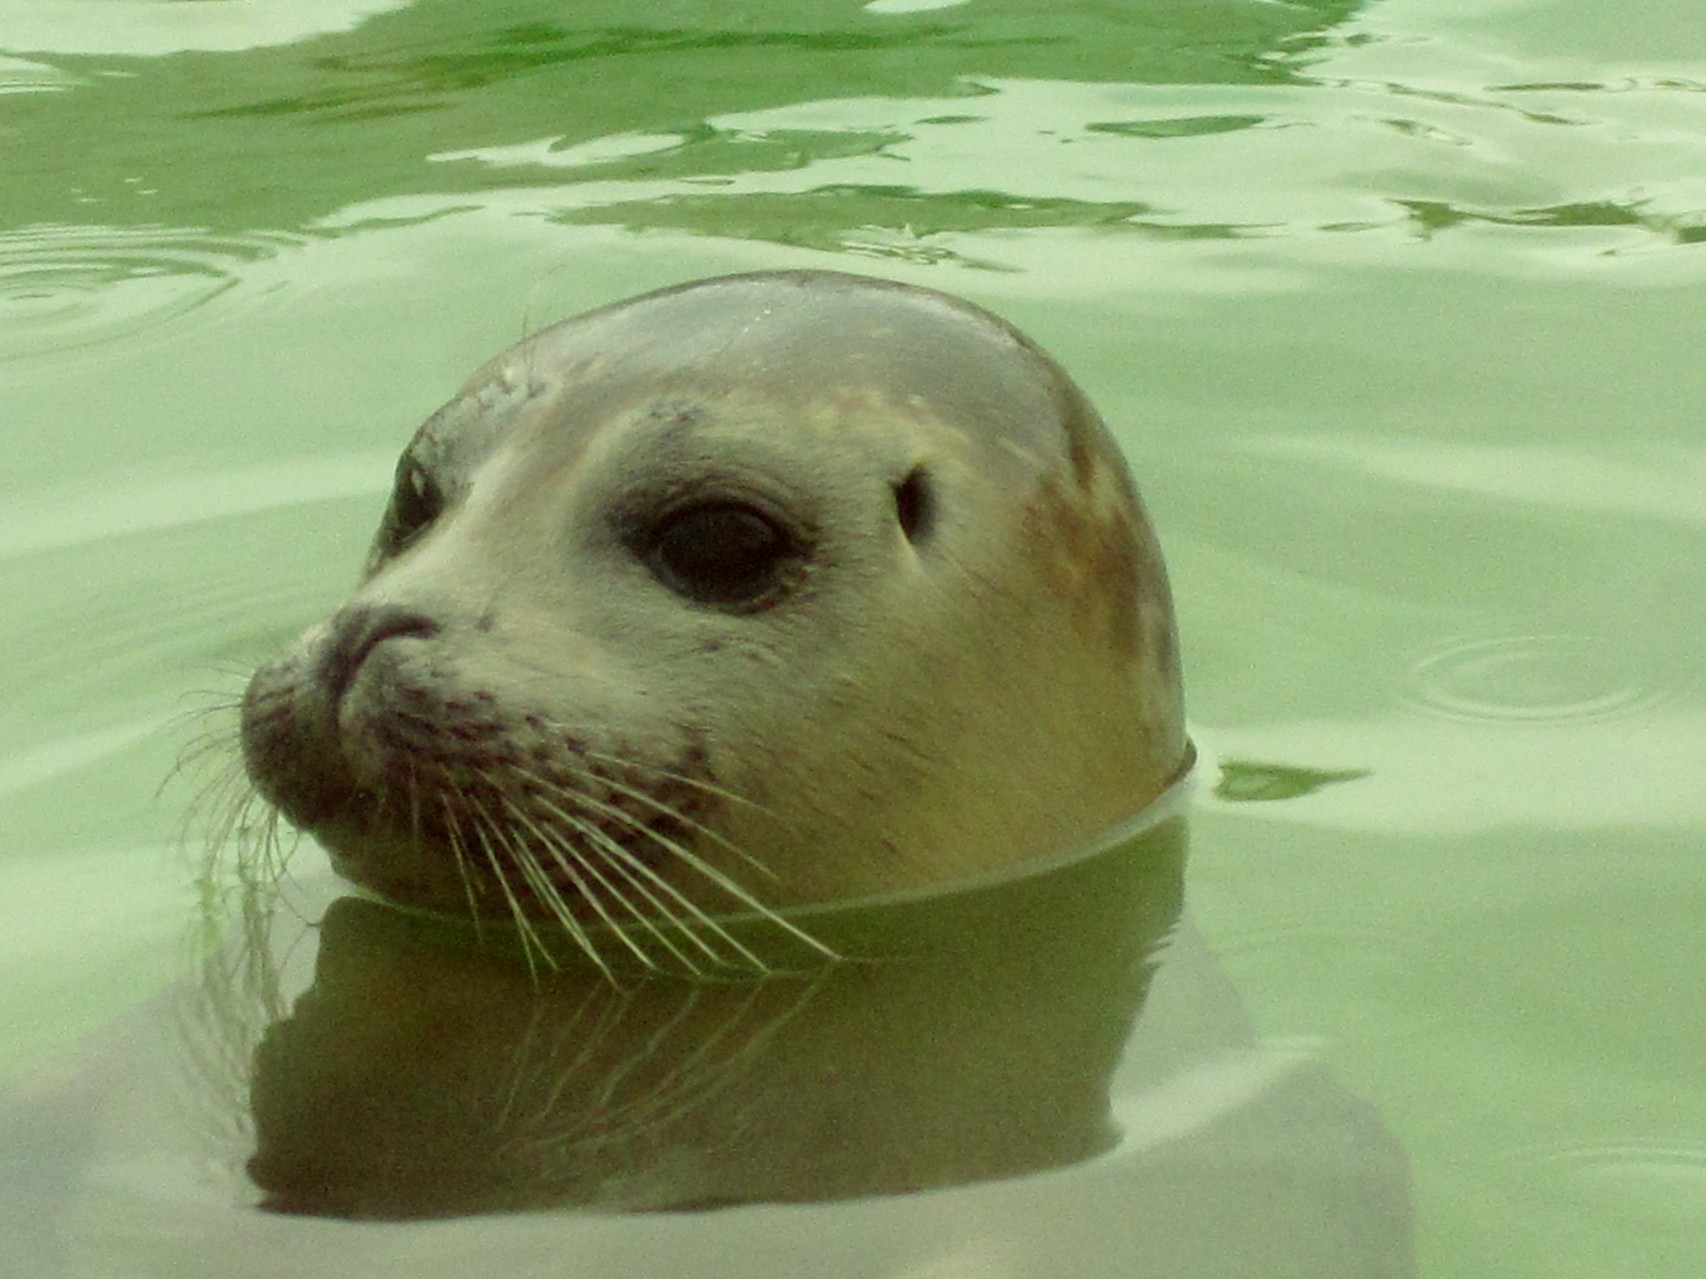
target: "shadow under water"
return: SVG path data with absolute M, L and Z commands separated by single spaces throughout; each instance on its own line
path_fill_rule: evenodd
M 678 1226 L 621 1236 L 639 1260 L 680 1261 L 683 1228 L 771 1247 L 781 1235 L 822 1241 L 826 1273 L 913 1273 L 836 1257 L 871 1230 L 935 1254 L 944 1232 L 980 1248 L 1022 1247 L 1000 1274 L 1043 1274 L 1080 1255 L 1087 1274 L 1413 1276 L 1407 1158 L 1374 1112 L 1301 1052 L 1259 1042 L 1215 959 L 1181 912 L 1187 831 L 1174 794 L 1143 825 L 1068 861 L 1003 881 L 789 914 L 841 959 L 829 959 L 761 918 L 730 923 L 777 971 L 766 977 L 711 982 L 634 967 L 612 978 L 586 959 L 537 976 L 503 948 L 329 884 L 323 912 L 283 893 L 191 981 L 102 1034 L 77 1060 L 0 1103 L 0 1174 L 51 1189 L 16 1233 L 37 1274 L 95 1273 L 55 1258 L 137 1257 L 141 1230 L 161 1258 L 202 1257 L 184 1273 L 218 1273 L 258 1246 L 294 1265 L 338 1265 L 335 1238 L 302 1218 L 359 1219 L 393 1232 L 426 1218 L 460 1218 L 474 1233 L 419 1273 L 465 1273 L 470 1257 L 526 1244 L 526 1222 L 554 1221 L 564 1245 L 637 1212 L 665 1212 Z M 761 1204 L 815 1205 L 786 1218 L 740 1211 Z

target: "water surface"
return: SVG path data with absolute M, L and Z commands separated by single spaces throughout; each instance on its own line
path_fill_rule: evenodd
M 194 787 L 159 783 L 199 725 L 184 714 L 232 693 L 244 668 L 336 601 L 357 568 L 399 444 L 478 362 L 540 324 L 654 285 L 754 266 L 860 269 L 966 294 L 1032 331 L 1088 389 L 1126 447 L 1168 551 L 1182 620 L 1193 731 L 1206 753 L 1186 899 L 1267 1049 L 1317 1061 L 1374 1109 L 1408 1152 L 1420 1274 L 1695 1276 L 1706 1263 L 1706 1032 L 1701 1029 L 1705 593 L 1706 31 L 1691 0 L 1614 10 L 1587 0 L 1165 4 L 748 4 L 722 18 L 700 4 L 296 3 L 0 2 L 0 388 L 9 444 L 0 468 L 0 811 L 5 817 L 0 1063 L 40 1095 L 44 1069 L 184 972 L 194 889 L 179 830 Z M 1018 1231 L 1088 1241 L 1074 1274 L 1117 1265 L 1092 1226 L 1132 1211 L 1117 1181 L 1086 1177 L 1007 1182 L 985 1199 L 905 1199 L 784 1213 L 580 1222 L 574 1250 L 588 1268 L 645 1255 L 764 1273 L 809 1241 L 830 1273 L 1046 1274 Z M 546 1217 L 491 1238 L 466 1225 L 337 1238 L 342 1273 L 394 1273 L 464 1246 L 522 1269 L 564 1245 Z M 161 1274 L 208 1246 L 189 1169 L 138 1218 L 87 1212 L 85 1240 L 153 1239 Z M 265 1221 L 278 1249 L 333 1247 L 308 1223 Z M 9 1217 L 27 1217 L 41 1176 L 0 1184 Z

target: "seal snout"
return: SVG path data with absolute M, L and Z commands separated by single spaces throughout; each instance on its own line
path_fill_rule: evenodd
M 396 605 L 359 604 L 348 607 L 303 638 L 294 651 L 258 670 L 246 690 L 242 710 L 241 737 L 247 770 L 259 791 L 299 825 L 316 830 L 360 805 L 374 763 L 341 723 L 360 673 L 384 643 L 399 638 L 429 639 L 441 633 L 441 623 L 424 613 Z M 387 699 L 381 695 L 374 705 L 383 708 Z
M 432 638 L 442 629 L 437 621 L 423 613 L 397 605 L 356 605 L 341 611 L 331 622 L 329 639 L 316 661 L 315 676 L 334 707 L 340 704 L 364 662 L 379 645 L 390 639 L 401 637 Z

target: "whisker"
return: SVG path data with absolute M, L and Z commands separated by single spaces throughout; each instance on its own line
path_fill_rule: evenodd
M 229 761 L 203 780 L 186 806 L 179 838 L 187 843 L 193 830 L 203 830 L 210 848 L 217 849 L 227 844 L 238 817 L 253 792 L 249 790 L 240 768 L 235 761 Z M 173 775 L 186 766 L 181 759 Z
M 773 869 L 715 829 L 640 788 L 601 774 L 600 779 L 613 790 L 647 805 L 654 811 L 666 815 L 717 843 L 760 873 L 773 880 L 779 878 Z
M 587 795 L 567 792 L 560 787 L 551 787 L 571 800 L 621 821 L 679 859 L 729 896 L 817 951 L 832 959 L 841 958 L 837 953 L 789 921 L 724 872 L 710 865 L 680 842 L 659 833 L 640 819 L 616 806 Z M 694 906 L 695 913 L 726 936 L 726 931 Z
M 581 849 L 571 840 L 556 835 L 555 840 L 569 845 L 570 853 L 598 879 L 624 908 L 636 924 L 647 932 L 694 977 L 704 976 L 705 972 L 691 954 L 681 949 L 654 917 L 638 906 L 622 887 L 612 882 L 589 858 L 588 854 L 597 854 L 601 861 L 624 881 L 628 889 L 638 893 L 666 922 L 674 924 L 717 964 L 723 962 L 721 956 L 678 919 L 670 909 L 620 864 L 614 862 L 598 844 L 609 841 L 609 836 L 545 801 L 540 801 L 547 810 L 592 844 L 591 848 Z M 648 967 L 658 968 L 656 961 L 649 955 L 644 958 Z M 638 944 L 624 933 L 624 940 L 633 948 Z M 623 932 L 622 926 L 607 920 L 613 930 Z
M 780 821 L 772 809 L 752 799 L 695 776 L 660 766 L 597 751 L 581 746 L 577 753 L 591 760 L 637 771 L 682 784 Z M 551 722 L 550 726 L 569 736 L 569 729 Z
M 596 773 L 597 780 L 615 791 L 644 803 L 652 809 L 677 821 L 721 845 L 734 855 L 771 879 L 777 878 L 776 873 L 762 862 L 714 829 L 639 788 L 629 785 L 603 773 Z M 597 803 L 591 797 L 541 777 L 535 779 L 539 785 L 575 802 Z M 633 821 L 627 813 L 620 813 L 624 820 Z M 674 773 L 662 775 L 679 780 Z
M 501 862 L 491 844 L 484 827 L 476 818 L 476 814 L 469 812 L 476 834 L 499 889 L 505 898 L 523 944 L 523 951 L 531 975 L 537 980 L 538 972 L 534 959 L 535 948 L 550 967 L 555 968 L 554 962 L 535 932 L 529 919 L 504 872 Z M 442 800 L 447 815 L 453 824 L 457 821 L 448 797 Z M 452 784 L 453 789 L 465 808 L 469 806 L 467 795 Z
M 212 786 L 228 785 L 233 773 L 240 774 L 242 768 L 238 729 L 227 707 L 207 707 L 172 717 L 174 723 L 193 718 L 205 725 L 181 746 L 173 763 L 155 791 L 157 800 L 178 777 L 201 771 L 210 759 L 217 761 L 213 783 L 205 786 L 190 807 L 189 816 L 198 816 L 200 802 Z
M 476 889 L 467 851 L 458 824 L 452 823 L 446 826 L 447 840 L 454 865 L 468 905 L 470 921 L 477 944 L 484 944 L 483 916 L 479 908 Z M 420 787 L 418 774 L 412 763 L 408 769 L 407 780 L 411 828 L 411 845 L 418 855 L 425 845 L 422 836 Z
M 609 977 L 608 971 L 582 931 L 575 927 L 571 911 L 536 858 L 526 849 L 517 845 L 511 835 L 497 826 L 488 815 L 482 825 L 508 850 L 512 862 L 536 897 L 553 919 L 570 931 L 577 943 Z M 543 939 L 529 922 L 528 930 L 534 940 L 543 946 Z M 545 956 L 548 964 L 554 971 L 558 966 L 554 953 Z
M 617 938 L 648 968 L 656 966 L 652 957 L 629 936 L 615 920 L 599 896 L 591 891 L 580 875 L 583 870 L 598 879 L 600 886 L 625 905 L 632 906 L 595 869 L 566 854 L 553 837 L 539 827 L 525 811 L 512 800 L 505 798 L 505 809 L 524 826 L 570 879 L 581 899 L 587 901 Z M 594 948 L 583 927 L 566 906 L 554 911 L 582 949 L 590 954 Z M 519 859 L 523 850 L 512 842 L 511 847 Z M 609 970 L 601 962 L 599 967 L 609 976 Z
M 540 799 L 541 807 L 589 840 L 614 872 L 619 874 L 667 921 L 673 924 L 715 963 L 723 964 L 728 961 L 667 903 L 650 890 L 633 872 L 638 871 L 675 899 L 679 906 L 697 918 L 703 926 L 721 936 L 734 948 L 745 953 L 755 963 L 760 962 L 693 902 L 605 832 L 547 800 Z M 624 902 L 642 925 L 696 976 L 705 975 L 695 961 L 678 949 L 652 918 L 624 898 Z
M 715 964 L 726 965 L 730 961 L 699 930 L 704 930 L 753 962 L 759 962 L 730 933 L 702 908 L 608 833 L 570 814 L 562 814 L 563 818 L 593 844 L 590 850 L 633 888 L 659 916 Z M 705 975 L 695 962 L 678 951 L 666 934 L 653 925 L 652 932 L 696 975 Z
M 658 912 L 688 935 L 714 962 L 725 963 L 725 958 L 695 932 L 690 921 L 680 918 L 669 904 L 660 899 L 635 877 L 635 871 L 672 898 L 704 927 L 723 938 L 730 946 L 758 962 L 732 935 L 686 895 L 614 838 L 583 817 L 541 797 L 538 802 L 553 815 L 597 845 L 606 863 L 645 896 Z M 517 767 L 519 775 L 572 804 L 579 804 L 619 818 L 649 838 L 655 838 L 655 832 L 614 805 L 549 781 L 524 768 Z M 665 806 L 662 811 L 672 816 L 677 816 Z
M 223 721 L 233 720 L 243 703 L 242 697 L 227 689 L 197 689 L 184 691 L 177 700 L 197 702 L 201 704 L 186 706 L 173 712 L 168 717 L 167 722 L 175 727 L 217 718 Z
M 238 732 L 234 726 L 225 725 L 206 729 L 189 739 L 180 750 L 167 776 L 168 780 L 199 764 L 210 755 L 229 756 L 237 757 Z
M 758 973 L 767 974 L 770 970 L 768 965 L 713 916 L 634 853 L 606 833 L 593 828 L 587 835 L 597 836 L 595 852 L 633 885 L 662 916 L 719 966 L 736 966 L 734 960 L 718 951 L 699 930 L 704 930 L 720 941 Z M 673 903 L 663 900 L 644 883 L 645 878 L 673 899 Z M 702 975 L 698 969 L 694 968 L 695 975 Z
M 642 830 L 656 843 L 731 897 L 807 946 L 830 959 L 838 960 L 842 957 L 831 948 L 787 919 L 774 908 L 768 905 L 724 872 L 711 865 L 678 841 L 662 835 L 631 817 L 636 829 Z

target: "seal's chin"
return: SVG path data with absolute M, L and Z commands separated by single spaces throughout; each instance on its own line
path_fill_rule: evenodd
M 307 829 L 328 852 L 334 870 L 347 881 L 393 904 L 450 916 L 480 920 L 544 920 L 590 924 L 634 917 L 640 910 L 658 911 L 672 896 L 683 898 L 662 855 L 631 854 L 621 865 L 589 841 L 487 826 L 448 838 L 347 820 Z
M 453 848 L 432 846 L 402 831 L 388 831 L 348 820 L 304 828 L 326 851 L 334 871 L 347 882 L 392 904 L 450 916 L 483 918 L 508 916 L 513 909 L 506 904 L 501 885 L 490 868 L 467 861 Z M 528 913 L 544 913 L 543 902 Z M 529 903 L 537 894 L 528 893 Z

